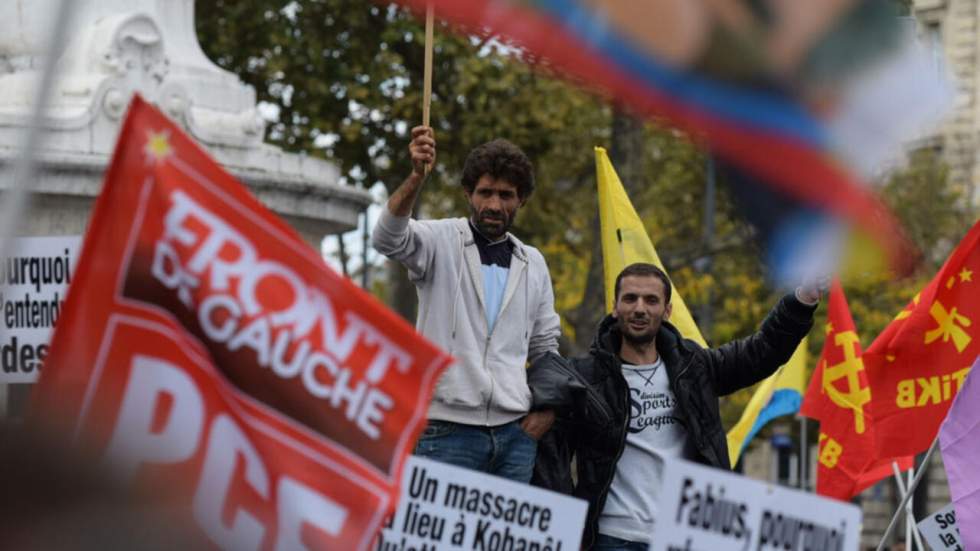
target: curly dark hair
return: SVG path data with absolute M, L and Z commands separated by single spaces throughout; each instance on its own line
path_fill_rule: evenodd
M 521 149 L 507 140 L 498 138 L 474 148 L 468 155 L 464 165 L 461 184 L 468 193 L 472 193 L 477 183 L 485 174 L 496 180 L 502 180 L 510 183 L 517 188 L 518 195 L 522 200 L 528 198 L 534 190 L 534 176 L 531 162 Z

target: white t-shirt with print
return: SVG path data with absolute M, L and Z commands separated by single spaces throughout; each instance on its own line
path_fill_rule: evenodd
M 651 543 L 655 521 L 658 512 L 656 503 L 662 487 L 663 458 L 682 458 L 687 456 L 688 435 L 684 427 L 675 417 L 675 397 L 669 386 L 669 381 L 661 358 L 656 363 L 649 365 L 622 365 L 622 372 L 629 386 L 630 398 L 630 416 L 625 448 L 616 466 L 615 476 L 599 520 L 599 533 L 631 541 Z

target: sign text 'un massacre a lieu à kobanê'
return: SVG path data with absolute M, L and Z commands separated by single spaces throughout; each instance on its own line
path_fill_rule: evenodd
M 426 551 L 449 550 L 496 551 L 578 551 L 587 507 L 585 501 L 504 479 L 417 457 L 410 457 L 406 464 L 400 499 L 396 513 L 389 518 L 375 543 L 375 551 Z

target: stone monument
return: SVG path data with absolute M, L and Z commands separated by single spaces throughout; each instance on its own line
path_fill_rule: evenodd
M 195 37 L 193 0 L 73 0 L 76 4 L 71 36 L 58 58 L 59 79 L 44 124 L 44 147 L 39 153 L 41 177 L 31 185 L 35 207 L 25 221 L 23 235 L 80 234 L 84 229 L 92 201 L 99 191 L 128 102 L 135 91 L 160 108 L 209 151 L 218 162 L 252 189 L 259 199 L 285 219 L 316 248 L 325 235 L 352 229 L 371 199 L 367 192 L 340 184 L 340 173 L 333 164 L 311 157 L 286 153 L 263 142 L 265 125 L 256 108 L 255 90 L 207 59 Z M 0 0 L 1 11 L 0 25 L 0 169 L 9 168 L 30 117 L 40 59 L 59 0 Z M 0 178 L 0 188 L 9 186 L 10 171 L 3 171 L 6 179 Z

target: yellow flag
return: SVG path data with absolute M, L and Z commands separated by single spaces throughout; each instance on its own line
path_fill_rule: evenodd
M 613 311 L 615 278 L 627 266 L 636 262 L 650 263 L 665 269 L 640 219 L 632 205 L 618 176 L 603 147 L 595 147 L 602 245 L 607 311 Z M 684 337 L 694 340 L 703 346 L 707 346 L 679 292 L 674 287 L 671 301 L 673 305 L 670 320 L 678 329 Z
M 751 440 L 765 424 L 775 417 L 796 413 L 800 408 L 806 384 L 805 370 L 808 356 L 807 349 L 807 339 L 804 338 L 788 362 L 773 374 L 761 383 L 747 405 L 740 419 L 726 435 L 731 463 L 733 469 L 741 454 Z

